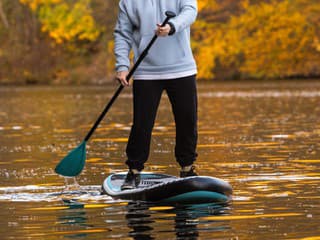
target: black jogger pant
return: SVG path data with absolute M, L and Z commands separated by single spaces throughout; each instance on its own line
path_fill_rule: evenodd
M 128 160 L 126 162 L 129 168 L 141 171 L 144 167 L 144 163 L 148 160 L 151 139 L 151 135 L 162 93 L 165 89 L 169 98 L 173 111 L 176 127 L 176 135 L 175 156 L 178 163 L 182 167 L 191 165 L 196 160 L 197 128 L 197 102 L 196 75 L 177 79 L 163 80 L 135 80 L 133 84 L 133 99 L 134 113 L 133 122 L 126 150 Z

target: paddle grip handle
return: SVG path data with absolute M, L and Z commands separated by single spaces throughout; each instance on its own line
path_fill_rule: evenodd
M 106 106 L 86 136 L 84 140 L 86 142 L 88 141 L 102 120 L 113 104 L 125 86 L 121 85 L 120 85 Z M 131 78 L 138 67 L 148 53 L 149 50 L 154 43 L 158 36 L 157 37 L 156 33 L 148 45 L 139 57 L 138 59 L 126 77 L 127 81 Z M 169 21 L 172 18 L 176 16 L 175 12 L 167 11 L 165 12 L 166 16 L 166 17 L 164 21 L 161 25 L 162 27 L 166 25 Z
M 135 64 L 132 68 L 130 72 L 128 74 L 126 78 L 127 81 L 131 80 L 130 79 L 133 75 L 135 71 L 143 60 L 147 55 L 149 50 L 156 40 L 158 36 L 157 37 L 156 33 L 148 45 L 141 54 Z M 175 12 L 167 11 L 164 13 L 166 14 L 166 18 L 165 19 L 161 25 L 161 27 L 163 27 L 168 23 L 170 19 L 176 16 Z

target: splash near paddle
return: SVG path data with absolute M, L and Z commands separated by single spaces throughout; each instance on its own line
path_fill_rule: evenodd
M 232 188 L 230 184 L 220 179 L 207 176 L 201 176 L 182 178 L 164 174 L 150 173 L 141 173 L 141 182 L 137 188 L 128 190 L 121 190 L 121 186 L 125 180 L 126 172 L 109 175 L 104 181 L 102 185 L 102 193 L 110 196 L 115 199 L 164 203 L 179 204 L 194 204 L 220 202 L 226 202 L 231 200 Z

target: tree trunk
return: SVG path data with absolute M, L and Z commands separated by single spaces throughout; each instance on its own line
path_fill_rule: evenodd
M 9 28 L 9 24 L 5 13 L 3 9 L 2 0 L 0 0 L 0 17 L 2 21 L 4 26 L 8 29 Z

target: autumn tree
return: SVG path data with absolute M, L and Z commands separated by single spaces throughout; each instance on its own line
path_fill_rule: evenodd
M 200 30 L 204 35 L 196 45 L 197 57 L 199 65 L 199 77 L 207 79 L 213 78 L 217 72 L 222 69 L 229 69 L 230 72 L 238 72 L 242 77 L 259 78 L 279 78 L 297 76 L 320 75 L 319 64 L 320 60 L 318 48 L 319 44 L 316 21 L 312 22 L 308 17 L 313 13 L 320 13 L 318 4 L 314 2 L 307 4 L 303 0 L 294 3 L 289 0 L 283 1 L 272 1 L 269 3 L 261 2 L 257 4 L 252 4 L 248 1 L 242 1 L 242 14 L 232 16 L 228 22 L 220 24 L 218 23 L 198 22 L 196 30 Z
M 198 0 L 199 15 L 192 27 L 192 46 L 198 65 L 198 77 L 202 79 L 213 80 L 211 79 L 274 78 L 302 77 L 320 76 L 320 5 L 318 0 Z M 105 82 L 112 77 L 114 69 L 113 42 L 113 30 L 118 9 L 118 1 L 100 0 L 0 0 L 0 83 L 37 83 L 72 83 Z

